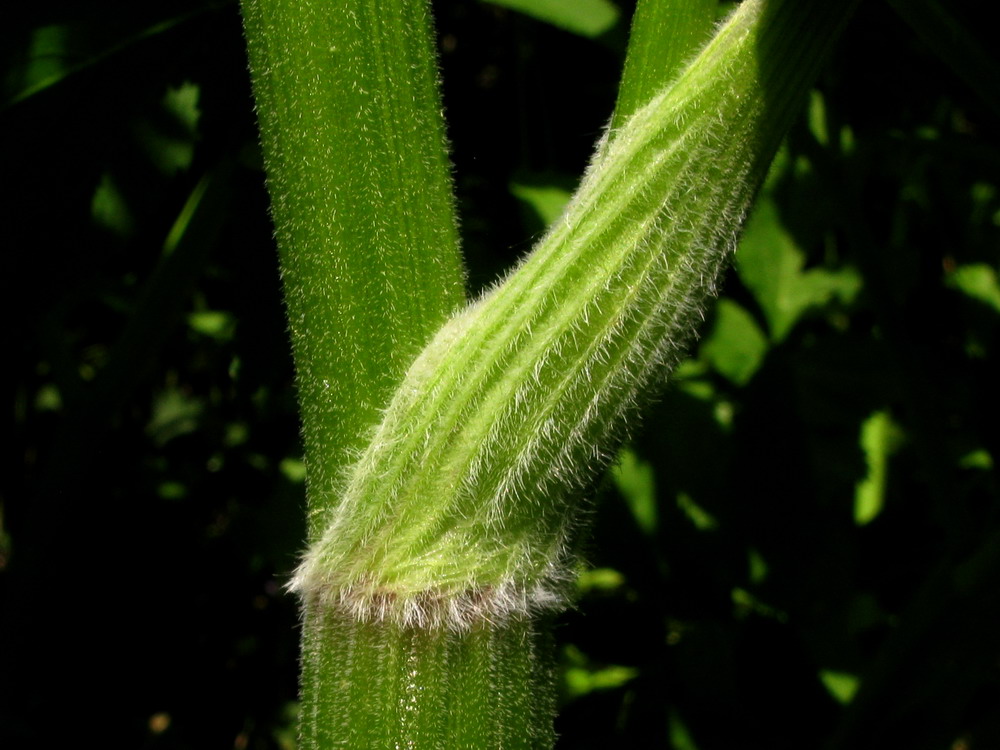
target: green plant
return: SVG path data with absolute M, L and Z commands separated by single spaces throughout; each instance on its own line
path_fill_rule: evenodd
M 1000 157 L 997 59 L 974 0 L 861 2 L 779 151 L 690 352 L 627 428 L 611 470 L 583 494 L 579 558 L 589 566 L 563 592 L 573 606 L 538 623 L 536 653 L 552 666 L 552 683 L 533 696 L 523 642 L 424 637 L 406 642 L 406 666 L 453 679 L 463 654 L 521 689 L 482 697 L 495 686 L 469 678 L 447 710 L 423 712 L 428 725 L 554 728 L 557 748 L 662 747 L 674 750 L 802 747 L 990 750 L 999 746 L 1000 499 L 997 384 L 1000 380 Z M 299 601 L 285 590 L 307 537 L 300 426 L 239 6 L 227 0 L 155 0 L 149 3 L 43 1 L 9 4 L 0 28 L 0 147 L 8 412 L 0 507 L 0 747 L 73 746 L 84 732 L 110 747 L 291 749 L 300 720 L 321 722 L 314 699 L 299 702 Z M 615 103 L 633 0 L 434 0 L 466 284 L 454 263 L 429 274 L 454 284 L 431 318 L 495 281 L 559 215 Z M 358 363 L 371 353 L 354 401 L 330 425 L 387 402 L 409 362 L 380 333 L 393 330 L 394 312 L 373 304 L 387 321 L 359 327 Z M 344 714 L 372 671 L 391 679 L 396 649 L 355 649 L 354 680 L 330 684 L 344 669 L 315 650 L 317 686 L 336 691 Z M 675 57 L 689 58 L 711 33 L 709 17 L 700 34 L 693 25 Z M 395 335 L 414 359 L 435 331 L 429 322 L 421 342 Z M 366 272 L 351 277 L 365 289 L 394 274 Z M 411 274 L 394 285 L 405 292 L 433 283 Z M 403 318 L 419 295 L 399 294 Z M 426 203 L 426 194 L 408 190 L 406 204 Z M 682 7 L 714 15 L 715 2 Z M 345 313 L 318 341 L 353 320 Z M 636 106 L 663 86 L 653 79 Z M 640 16 L 627 66 L 636 61 Z
M 424 1 L 343 5 L 261 0 L 243 4 L 296 357 L 309 473 L 311 547 L 292 584 L 304 600 L 303 739 L 308 746 L 422 744 L 461 747 L 550 746 L 553 681 L 541 621 L 564 606 L 580 512 L 578 498 L 607 463 L 625 423 L 682 352 L 778 145 L 852 4 L 747 1 L 688 65 L 683 54 L 709 23 L 711 6 L 656 3 L 641 7 L 614 123 L 569 207 L 536 249 L 501 285 L 442 324 L 461 283 Z M 411 365 L 416 346 L 438 327 L 433 339 Z M 672 19 L 675 34 L 655 34 L 664 19 Z

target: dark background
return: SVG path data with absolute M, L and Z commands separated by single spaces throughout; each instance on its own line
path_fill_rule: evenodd
M 587 557 L 597 569 L 557 628 L 564 707 L 556 724 L 565 748 L 1000 748 L 1000 506 L 997 487 L 1000 180 L 996 99 L 996 60 L 957 74 L 887 4 L 868 0 L 847 31 L 765 194 L 771 214 L 752 227 L 763 246 L 779 237 L 798 264 L 787 273 L 758 252 L 730 275 L 693 356 L 634 433 L 631 458 L 600 493 Z M 38 1 L 6 8 L 0 30 L 4 99 L 0 114 L 6 411 L 0 511 L 0 747 L 287 748 L 294 742 L 298 631 L 295 601 L 281 590 L 302 545 L 304 494 L 292 374 L 237 5 L 231 2 Z M 543 226 L 534 204 L 517 199 L 510 185 L 572 188 L 612 108 L 630 8 L 604 36 L 588 39 L 484 2 L 436 2 L 446 106 L 471 287 L 481 287 L 527 249 Z M 947 4 L 972 32 L 947 32 L 954 48 L 970 50 L 983 41 L 974 1 Z M 875 508 L 858 516 L 858 486 L 879 479 Z M 779 334 L 774 323 L 789 293 L 796 298 Z

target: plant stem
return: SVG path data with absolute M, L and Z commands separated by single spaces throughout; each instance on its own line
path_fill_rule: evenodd
M 340 494 L 338 485 L 346 466 L 367 441 L 367 435 L 406 367 L 431 335 L 462 300 L 464 287 L 427 0 L 244 0 L 245 27 L 296 366 L 308 476 L 310 539 L 322 529 Z
M 570 578 L 580 496 L 606 464 L 626 423 L 683 353 L 773 155 L 813 81 L 825 52 L 851 10 L 851 3 L 793 0 L 746 0 L 683 74 L 628 120 L 603 148 L 568 208 L 529 258 L 500 286 L 450 320 L 412 366 L 352 474 L 331 525 L 300 566 L 294 585 L 305 595 L 360 618 L 462 630 L 484 617 L 494 620 L 560 607 L 564 582 Z
M 303 656 L 303 691 L 312 696 L 301 717 L 302 739 L 306 747 L 394 748 L 544 748 L 553 745 L 552 717 L 555 709 L 550 637 L 544 624 L 526 618 L 496 627 L 484 624 L 460 635 L 441 629 L 404 628 L 390 622 L 362 623 L 325 608 L 307 615 L 312 633 Z
M 552 745 L 552 674 L 543 622 L 563 605 L 580 493 L 603 468 L 626 421 L 682 351 L 778 144 L 852 4 L 804 0 L 747 0 L 675 83 L 629 114 L 599 155 L 564 217 L 505 284 L 448 321 L 410 367 L 390 402 L 389 388 L 456 299 L 459 283 L 427 18 L 422 1 L 324 3 L 317 0 L 246 0 L 247 29 L 299 376 L 310 484 L 310 550 L 294 582 L 305 603 L 302 742 L 304 747 L 546 747 Z M 340 473 L 353 451 L 362 455 L 342 482 Z M 636 97 L 651 85 L 644 73 L 635 89 Z
M 427 0 L 244 0 L 243 12 L 295 359 L 308 474 L 309 538 L 315 540 L 338 501 L 340 480 L 409 362 L 464 296 L 464 276 L 460 258 Z M 382 672 L 388 665 L 377 660 L 406 646 L 399 639 L 306 609 L 303 626 L 301 747 L 311 748 L 347 746 L 378 747 L 392 744 L 365 740 L 366 733 L 383 736 L 397 725 L 382 713 L 401 671 Z M 372 682 L 386 686 L 367 702 L 337 700 Z M 343 668 L 360 663 L 344 690 Z M 427 662 L 429 651 L 416 649 L 414 658 Z
M 612 129 L 617 128 L 674 78 L 711 36 L 717 9 L 717 0 L 658 0 L 654 2 L 638 2 L 632 22 L 626 59 L 619 88 L 615 110 L 612 120 Z

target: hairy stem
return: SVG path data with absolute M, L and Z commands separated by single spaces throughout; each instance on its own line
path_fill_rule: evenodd
M 319 537 L 340 497 L 340 485 L 347 466 L 362 448 L 383 406 L 411 360 L 465 295 L 427 0 L 243 0 L 245 26 L 297 373 L 307 468 L 310 539 Z M 369 631 L 354 635 L 349 623 L 337 623 L 307 607 L 303 626 L 301 747 L 391 747 L 393 743 L 364 740 L 367 726 L 395 727 L 396 717 L 385 714 L 384 699 L 393 694 L 408 665 L 375 663 L 376 656 L 405 647 L 388 634 Z M 365 670 L 385 668 L 400 671 L 370 676 L 386 689 L 364 701 L 342 701 L 366 685 Z M 344 670 L 362 663 L 345 684 Z M 417 649 L 417 657 L 433 652 Z
M 497 622 L 560 607 L 571 566 L 580 495 L 604 467 L 630 418 L 685 350 L 775 151 L 853 3 L 815 0 L 746 0 L 678 79 L 632 116 L 609 138 L 565 213 L 529 257 L 501 285 L 453 317 L 411 367 L 347 484 L 343 501 L 298 571 L 294 586 L 306 597 L 361 620 L 464 630 L 484 620 Z
M 244 0 L 245 27 L 296 366 L 308 476 L 310 537 L 318 535 L 338 497 L 343 469 L 364 446 L 368 432 L 408 364 L 463 298 L 464 278 L 459 252 L 427 0 Z
M 689 341 L 771 157 L 852 3 L 814 0 L 746 0 L 690 65 L 664 68 L 674 82 L 643 105 L 627 104 L 562 219 L 502 285 L 451 317 L 411 365 L 390 399 L 390 386 L 457 296 L 453 229 L 440 136 L 427 23 L 422 2 L 345 2 L 246 0 L 247 26 L 297 361 L 310 473 L 311 546 L 293 583 L 305 602 L 302 746 L 550 747 L 553 683 L 543 621 L 564 605 L 582 493 L 605 466 L 625 427 Z M 338 473 L 353 450 L 361 455 L 341 480 Z M 633 77 L 641 97 L 651 79 Z

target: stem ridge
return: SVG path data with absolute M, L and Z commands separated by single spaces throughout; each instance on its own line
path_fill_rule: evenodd
M 454 315 L 413 363 L 348 478 L 325 531 L 305 557 L 291 586 L 306 599 L 366 622 L 392 622 L 399 626 L 466 631 L 479 622 L 495 623 L 565 608 L 575 563 L 574 546 L 582 497 L 607 465 L 628 424 L 694 338 L 707 300 L 714 296 L 719 272 L 734 250 L 744 219 L 775 150 L 814 75 L 807 64 L 793 71 L 775 62 L 799 59 L 804 45 L 829 42 L 838 25 L 808 23 L 812 14 L 833 14 L 824 3 L 746 0 L 682 74 L 602 141 L 574 199 L 532 253 L 498 286 Z

